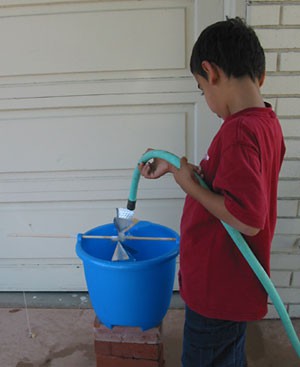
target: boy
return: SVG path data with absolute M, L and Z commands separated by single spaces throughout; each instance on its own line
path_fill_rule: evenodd
M 285 151 L 285 147 L 279 122 L 270 105 L 264 103 L 260 91 L 265 75 L 265 61 L 264 52 L 254 31 L 238 18 L 214 23 L 203 31 L 194 46 L 190 63 L 191 71 L 211 110 L 224 120 L 199 167 L 190 164 L 182 157 L 180 170 L 175 168 L 165 161 L 157 159 L 140 167 L 142 175 L 147 178 L 157 178 L 168 172 L 172 173 L 176 181 L 187 194 L 181 222 L 180 268 L 179 279 L 181 295 L 186 304 L 182 363 L 182 367 L 243 367 L 247 365 L 245 354 L 246 321 L 262 319 L 267 312 L 267 294 L 220 222 L 224 221 L 242 233 L 255 255 L 269 274 L 270 268 L 270 249 L 275 227 L 278 177 Z M 202 175 L 211 190 L 201 187 L 195 180 L 194 172 Z

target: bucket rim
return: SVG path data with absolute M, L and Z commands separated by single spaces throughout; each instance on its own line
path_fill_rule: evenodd
M 145 269 L 149 267 L 153 267 L 155 265 L 161 264 L 175 258 L 179 255 L 179 238 L 176 242 L 177 248 L 174 249 L 164 254 L 151 259 L 135 261 L 114 261 L 106 260 L 93 256 L 89 254 L 83 249 L 80 241 L 77 241 L 76 246 L 76 252 L 78 257 L 84 262 L 92 263 L 96 265 L 102 264 L 101 265 L 102 268 L 134 270 L 137 270 L 142 268 Z
M 82 244 L 82 234 L 78 234 L 77 238 L 76 249 L 76 253 L 79 258 L 84 262 L 88 262 L 97 265 L 101 262 L 101 267 L 116 269 L 137 270 L 142 268 L 146 268 L 155 266 L 156 264 L 160 264 L 166 262 L 179 255 L 179 249 L 180 237 L 176 231 L 160 224 L 155 223 L 148 221 L 139 221 L 145 223 L 149 223 L 159 227 L 167 228 L 173 235 L 176 239 L 175 244 L 173 249 L 167 252 L 162 255 L 152 258 L 144 260 L 132 261 L 115 261 L 105 260 L 94 256 L 89 254 L 83 249 Z M 85 235 L 91 234 L 100 227 L 111 226 L 111 222 L 106 224 L 93 228 L 84 233 Z

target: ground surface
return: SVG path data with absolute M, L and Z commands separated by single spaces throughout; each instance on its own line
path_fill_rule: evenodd
M 0 313 L 0 367 L 95 367 L 93 324 L 95 317 L 93 310 L 89 309 L 28 309 L 26 314 L 25 308 L 1 308 Z M 247 344 L 249 367 L 300 367 L 300 362 L 291 346 L 280 320 L 269 320 L 250 324 L 248 328 L 248 339 Z M 184 314 L 183 309 L 171 309 L 163 321 L 163 327 L 166 367 L 180 367 L 180 360 Z M 292 320 L 299 336 L 300 334 L 300 320 Z

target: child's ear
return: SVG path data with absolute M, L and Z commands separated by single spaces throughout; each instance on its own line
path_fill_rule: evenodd
M 258 81 L 259 83 L 259 87 L 263 87 L 262 86 L 265 80 L 266 75 L 265 71 Z
M 218 81 L 219 77 L 219 72 L 216 66 L 208 61 L 204 60 L 201 65 L 203 70 L 205 71 L 207 75 L 207 79 L 210 83 L 214 84 Z

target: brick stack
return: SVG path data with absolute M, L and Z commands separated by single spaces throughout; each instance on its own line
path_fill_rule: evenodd
M 105 326 L 96 318 L 94 325 L 94 334 L 95 350 L 97 362 L 97 367 L 164 367 L 163 346 L 161 335 L 161 325 L 143 332 L 140 328 L 132 327 L 123 327 L 117 326 L 110 329 Z

